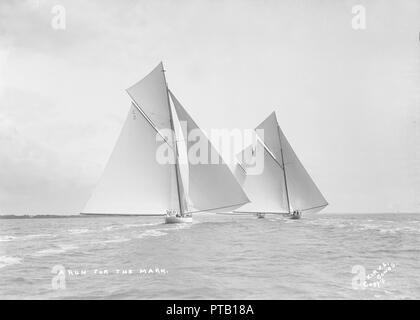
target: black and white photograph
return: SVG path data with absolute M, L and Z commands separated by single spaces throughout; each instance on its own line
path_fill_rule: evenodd
M 175 316 L 190 318 L 236 315 L 244 317 L 259 314 L 256 300 L 420 300 L 420 2 L 416 0 L 100 0 L 0 0 L 0 300 L 167 300 L 159 311 L 161 318 Z M 207 300 L 205 307 L 187 302 Z

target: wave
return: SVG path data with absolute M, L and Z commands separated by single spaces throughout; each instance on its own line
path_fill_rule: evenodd
M 163 222 L 159 222 L 155 223 L 151 223 L 135 224 L 125 224 L 121 226 L 124 228 L 132 228 L 141 227 L 152 226 L 161 225 L 162 223 Z
M 136 237 L 136 238 L 151 237 L 159 237 L 167 234 L 167 233 L 157 230 L 147 230 Z
M 186 229 L 188 229 L 192 227 L 192 225 L 200 223 L 201 222 L 194 222 L 190 223 L 186 223 L 174 224 L 170 227 L 164 228 L 162 228 L 151 230 L 148 231 L 176 231 Z
M 370 220 L 356 221 L 348 221 L 341 219 L 317 219 L 319 220 L 307 221 L 306 220 L 306 224 L 318 226 L 322 227 L 335 228 L 349 228 L 355 231 L 369 231 L 378 232 L 384 234 L 407 233 L 420 233 L 420 229 L 417 225 L 411 226 L 394 225 L 397 223 L 394 221 Z M 392 221 L 393 225 L 389 225 Z
M 402 232 L 403 233 L 407 232 L 410 233 L 420 233 L 420 229 L 418 228 L 411 227 L 407 226 L 403 227 L 393 227 L 385 226 L 370 224 L 361 224 L 357 226 L 357 230 L 362 231 L 376 231 L 380 233 L 386 233 L 393 234 Z
M 141 233 L 134 238 L 139 239 L 147 237 L 159 237 L 168 234 L 159 230 L 148 230 L 142 233 Z M 99 241 L 98 244 L 121 243 L 131 241 L 132 239 L 124 237 L 117 237 L 117 238 Z
M 306 224 L 311 225 L 327 227 L 335 227 L 338 225 L 342 225 L 347 226 L 348 223 L 349 225 L 349 222 L 342 219 L 327 219 L 323 218 L 325 219 L 309 220 L 303 220 Z M 288 220 L 291 221 L 293 220 Z
M 41 238 L 54 237 L 57 235 L 51 234 L 33 234 L 31 235 L 27 235 L 20 238 L 20 239 L 24 240 L 28 240 L 36 238 Z
M 0 242 L 4 242 L 18 240 L 30 240 L 36 238 L 50 237 L 54 237 L 57 235 L 49 234 L 28 234 L 30 235 L 26 235 L 19 237 L 6 235 L 4 236 L 0 236 Z
M 120 227 L 113 225 L 105 227 L 101 230 L 106 231 L 110 231 L 118 229 Z
M 2 268 L 11 265 L 18 264 L 22 263 L 23 259 L 18 257 L 4 256 L 0 256 L 0 268 Z
M 407 226 L 405 227 L 398 228 L 404 231 L 416 233 L 420 233 L 420 229 L 418 228 L 416 228 Z
M 78 246 L 72 245 L 67 245 L 63 244 L 65 245 L 58 245 L 58 247 L 56 248 L 50 248 L 41 250 L 34 253 L 34 256 L 41 257 L 59 254 L 64 253 L 68 251 L 73 250 L 78 248 Z
M 84 228 L 80 228 L 82 229 L 70 229 L 67 231 L 71 234 L 80 234 L 85 233 L 91 231 L 91 230 Z
M 113 239 L 101 241 L 101 243 L 118 243 L 130 241 L 132 239 L 124 238 L 117 238 Z
M 15 237 L 13 236 L 4 235 L 6 236 L 0 236 L 0 242 L 11 241 L 12 241 L 18 238 Z
M 286 219 L 282 218 L 284 219 L 276 219 L 278 222 L 278 220 L 282 220 L 281 223 L 288 224 L 299 223 L 299 221 L 297 220 L 290 219 Z

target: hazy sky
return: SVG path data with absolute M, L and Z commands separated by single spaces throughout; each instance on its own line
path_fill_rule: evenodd
M 18 1 L 1 0 L 0 5 L 0 213 L 78 213 L 82 209 L 110 154 L 129 107 L 129 99 L 124 89 L 141 78 L 162 60 L 165 66 L 170 87 L 202 128 L 253 128 L 274 110 L 288 139 L 330 204 L 324 212 L 361 212 L 420 211 L 420 2 L 416 0 L 394 1 L 375 0 L 261 1 L 230 0 L 222 1 L 128 1 L 44 0 Z M 366 9 L 366 30 L 352 29 L 352 6 L 362 4 Z M 52 28 L 53 6 L 58 4 L 66 9 L 66 27 L 63 31 Z

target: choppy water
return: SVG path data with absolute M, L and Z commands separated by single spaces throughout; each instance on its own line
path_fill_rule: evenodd
M 280 217 L 267 216 L 264 220 L 249 216 L 197 215 L 193 224 L 165 225 L 159 217 L 90 217 L 51 219 L 0 220 L 0 298 L 71 299 L 77 298 L 146 299 L 420 299 L 420 215 L 397 214 L 367 215 L 337 215 L 317 214 L 306 216 L 299 220 L 290 220 Z M 352 279 L 358 275 L 352 273 L 353 266 L 358 265 L 364 267 L 367 276 L 384 263 L 393 268 L 383 276 L 384 283 L 378 283 L 379 287 L 373 287 L 374 278 L 365 280 L 372 285 L 362 290 L 352 288 Z M 66 270 L 55 267 L 64 272 L 57 279 L 52 271 L 57 264 Z

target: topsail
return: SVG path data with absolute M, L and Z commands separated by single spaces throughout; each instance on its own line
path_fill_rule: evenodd
M 157 130 L 167 129 L 171 129 L 170 112 L 168 101 L 166 81 L 164 75 L 164 71 L 162 61 L 144 78 L 126 90 L 134 103 L 139 107 Z

